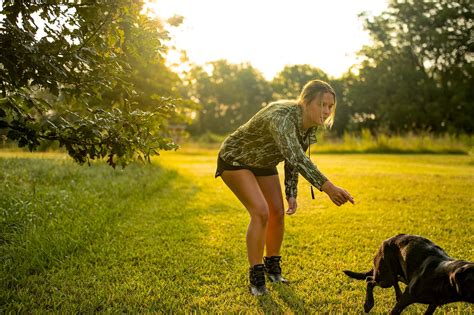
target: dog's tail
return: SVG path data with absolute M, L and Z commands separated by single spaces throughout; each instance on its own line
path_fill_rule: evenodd
M 372 276 L 373 274 L 373 269 L 365 273 L 360 273 L 346 270 L 342 271 L 348 276 L 355 279 L 361 280 L 365 280 L 368 276 Z

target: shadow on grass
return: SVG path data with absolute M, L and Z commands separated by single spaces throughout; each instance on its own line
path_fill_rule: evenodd
M 199 283 L 202 279 L 194 275 L 202 273 L 203 268 L 200 264 L 206 257 L 200 245 L 203 235 L 208 235 L 207 227 L 197 224 L 201 209 L 192 206 L 191 202 L 200 191 L 199 187 L 187 184 L 187 179 L 174 170 L 156 167 L 129 166 L 126 172 L 114 171 L 99 165 L 81 168 L 73 164 L 41 159 L 33 160 L 4 159 L 2 165 L 8 162 L 5 172 L 9 177 L 9 190 L 0 192 L 0 208 L 14 209 L 16 199 L 22 201 L 24 216 L 11 217 L 11 223 L 24 228 L 11 230 L 9 241 L 0 243 L 0 250 L 7 259 L 0 270 L 0 312 L 56 310 L 67 313 L 94 312 L 102 308 L 119 312 L 141 312 L 151 309 L 156 302 L 161 310 L 172 309 L 175 296 L 182 300 L 189 299 L 193 288 L 189 283 Z M 27 220 L 31 217 L 39 219 L 32 223 Z M 1 229 L 0 239 L 4 238 L 5 231 Z M 32 182 L 36 183 L 35 191 L 30 187 Z M 34 233 L 30 232 L 33 223 L 35 227 Z M 0 183 L 6 179 L 0 175 Z M 154 296 L 162 297 L 155 302 Z M 0 219 L 6 217 L 4 210 Z
M 259 302 L 259 305 L 262 310 L 265 314 L 280 314 L 284 313 L 280 306 L 273 298 L 270 294 L 269 294 L 257 297 Z
M 273 289 L 290 309 L 297 314 L 302 314 L 309 313 L 309 311 L 306 307 L 305 303 L 296 293 L 292 287 L 290 282 L 290 284 L 275 283 L 277 284 L 273 284 Z

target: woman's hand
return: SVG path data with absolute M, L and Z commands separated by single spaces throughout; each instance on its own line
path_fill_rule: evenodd
M 292 215 L 296 212 L 297 206 L 297 202 L 295 197 L 289 197 L 287 200 L 288 204 L 288 208 L 285 214 Z
M 337 205 L 338 206 L 340 206 L 348 201 L 354 204 L 355 202 L 352 196 L 345 190 L 341 188 L 336 186 L 333 184 L 328 180 L 321 187 L 324 192 L 329 196 L 333 203 Z

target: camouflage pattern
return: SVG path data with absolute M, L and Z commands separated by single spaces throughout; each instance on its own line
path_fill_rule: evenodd
M 237 166 L 246 166 L 258 168 L 266 168 L 273 167 L 285 160 L 285 193 L 287 198 L 297 196 L 298 173 L 302 175 L 310 184 L 321 190 L 321 187 L 327 179 L 305 154 L 309 144 L 316 143 L 316 127 L 309 128 L 306 132 L 303 130 L 302 109 L 295 101 L 278 101 L 268 105 L 258 112 L 247 122 L 226 138 L 219 151 L 219 157 L 229 164 Z

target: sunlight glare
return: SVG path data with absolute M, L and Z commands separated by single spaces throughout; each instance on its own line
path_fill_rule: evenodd
M 192 0 L 155 0 L 147 5 L 160 17 L 166 19 L 176 14 L 184 16 L 184 22 L 179 28 L 169 28 L 172 39 L 171 44 L 186 51 L 191 62 L 201 64 L 220 59 L 225 59 L 232 63 L 249 62 L 263 73 L 266 78 L 270 79 L 286 65 L 307 64 L 320 68 L 330 75 L 337 77 L 348 70 L 356 61 L 355 53 L 364 45 L 371 43 L 368 34 L 362 30 L 362 22 L 357 15 L 364 10 L 372 14 L 378 14 L 387 7 L 386 0 L 362 0 L 356 1 L 344 0 L 322 1 L 295 0 L 289 1 L 276 0 L 272 1 L 266 0 L 257 1 L 249 0 L 232 1 Z

